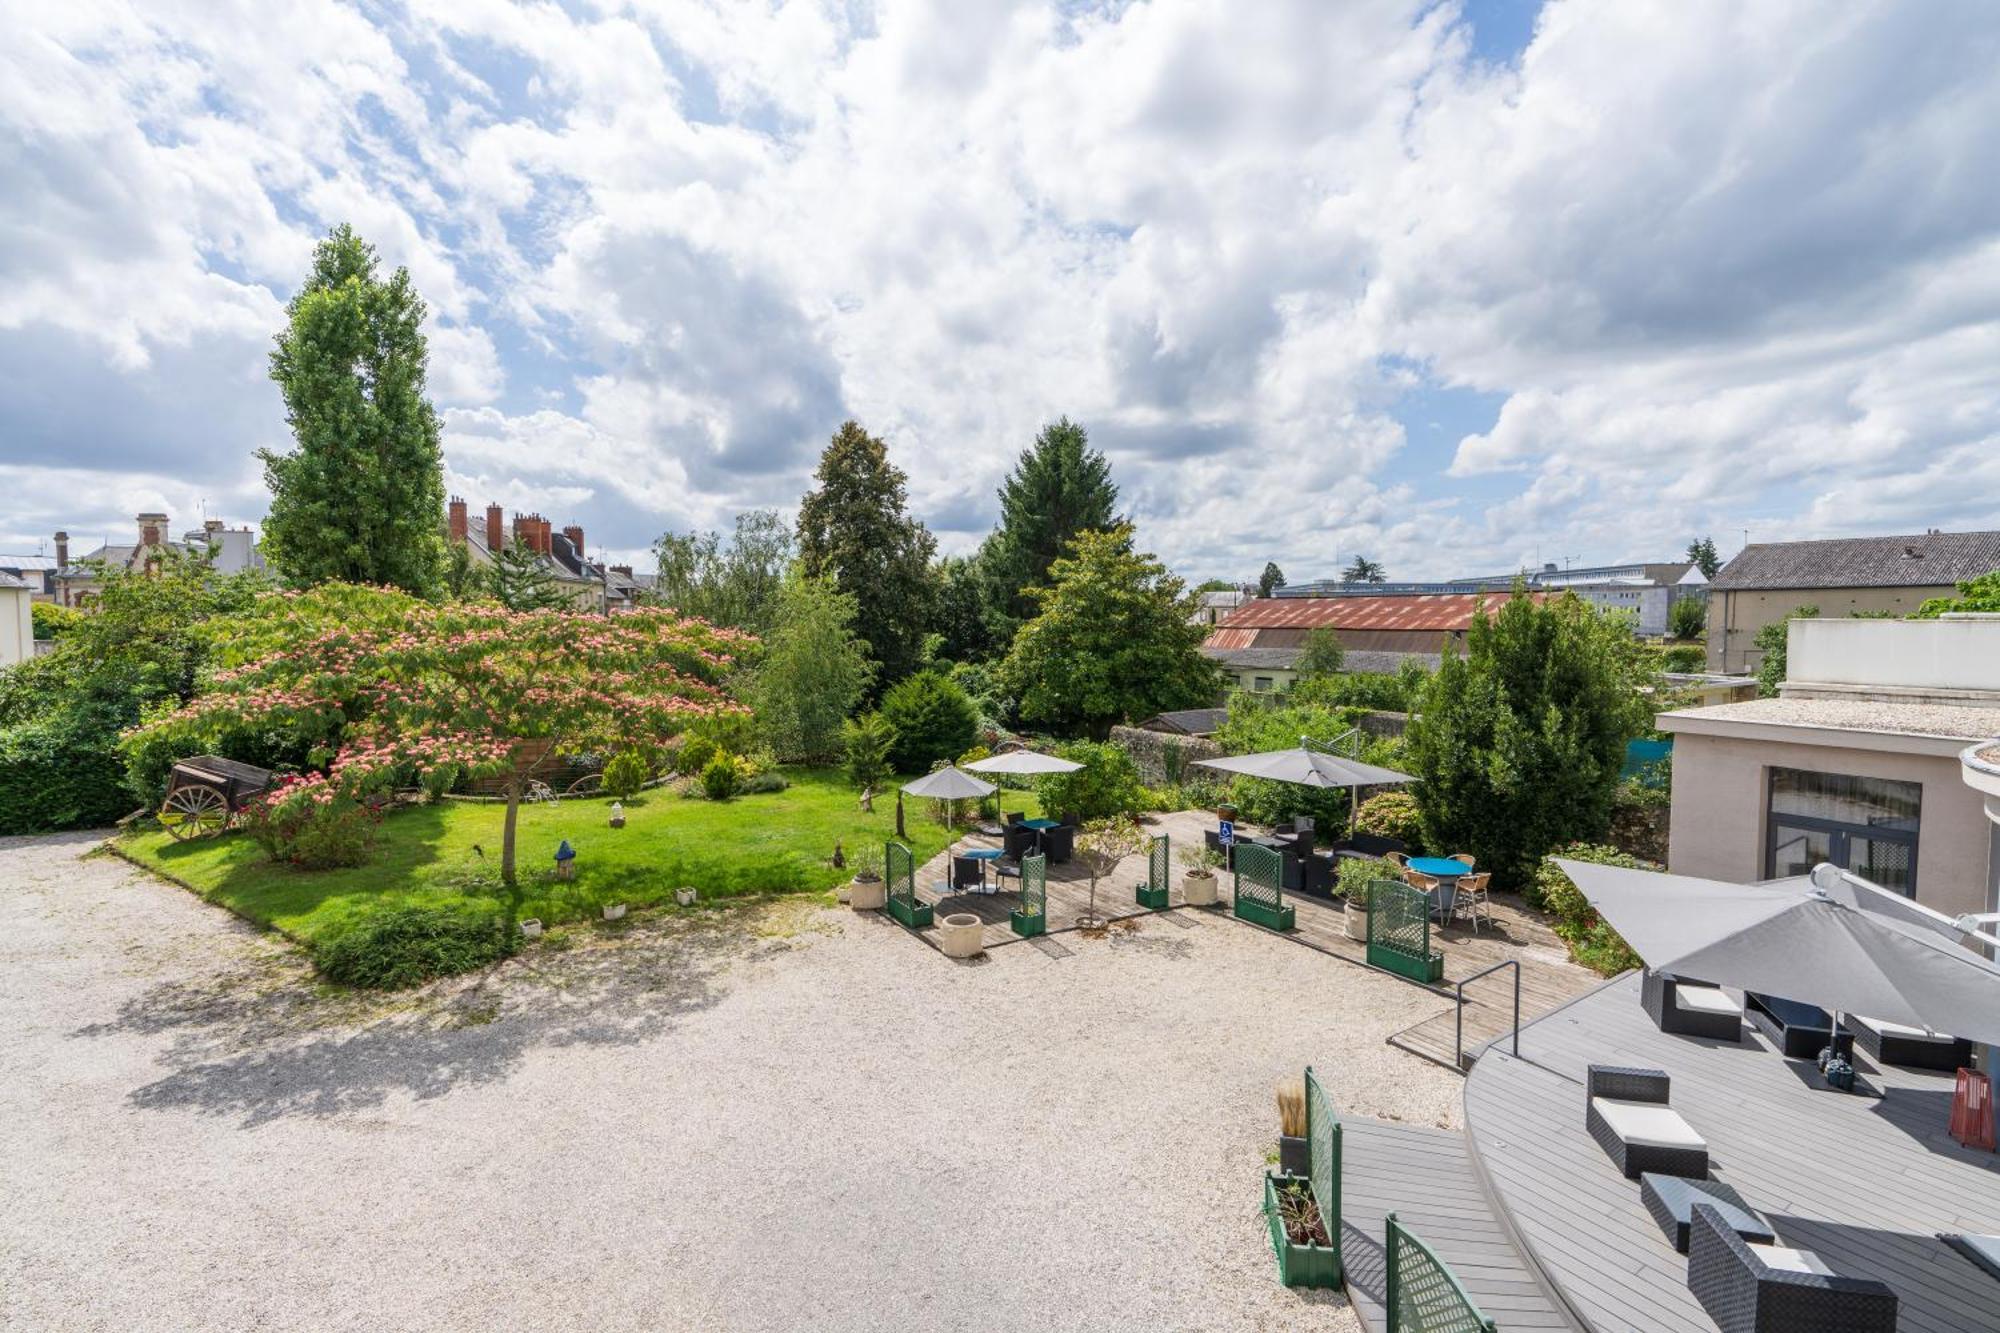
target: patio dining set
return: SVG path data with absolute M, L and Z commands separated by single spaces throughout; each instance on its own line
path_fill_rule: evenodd
M 1072 861 L 1079 820 L 1069 814 L 1060 819 L 1027 818 L 1025 812 L 1007 812 L 1001 824 L 982 824 L 976 831 L 987 837 L 1000 839 L 1001 846 L 967 845 L 953 848 L 950 864 L 950 883 L 944 887 L 948 895 L 963 891 L 998 892 L 1004 879 L 1019 878 L 1023 860 L 1040 854 L 1051 865 Z M 990 867 L 993 879 L 986 878 Z

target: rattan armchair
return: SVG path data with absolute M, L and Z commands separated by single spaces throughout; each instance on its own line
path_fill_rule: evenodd
M 1642 975 L 1641 997 L 1643 1006 L 1661 1032 L 1740 1043 L 1742 1039 L 1743 1009 L 1718 988 L 1709 983 L 1686 979 L 1648 969 Z
M 1789 1247 L 1763 1245 L 1744 1241 L 1713 1206 L 1699 1202 L 1690 1209 L 1688 1288 L 1722 1333 L 1896 1333 L 1899 1301 L 1893 1289 L 1880 1281 L 1834 1275 L 1815 1254 Z

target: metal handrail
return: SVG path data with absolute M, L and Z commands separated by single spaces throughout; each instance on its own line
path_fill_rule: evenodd
M 1478 972 L 1455 983 L 1456 1006 L 1455 1011 L 1455 1041 L 1454 1064 L 1460 1071 L 1464 1070 L 1463 1049 L 1463 994 L 1465 986 L 1505 967 L 1513 967 L 1513 1001 L 1512 1054 L 1518 1058 L 1521 1003 L 1521 971 L 1519 959 L 1503 959 Z

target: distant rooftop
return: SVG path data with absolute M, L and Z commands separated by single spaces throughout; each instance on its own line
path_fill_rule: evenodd
M 1361 630 L 1464 630 L 1483 606 L 1492 611 L 1510 595 L 1503 591 L 1482 593 L 1463 592 L 1412 596 L 1388 596 L 1260 599 L 1246 604 L 1223 620 L 1208 642 L 1214 647 L 1248 646 L 1230 636 L 1239 632 L 1276 628 L 1331 628 Z M 1549 594 L 1531 593 L 1540 600 Z
M 1718 574 L 1712 585 L 1718 590 L 1795 589 L 1947 585 L 1971 579 L 2000 568 L 2000 530 L 1752 544 L 1737 554 Z
M 1710 724 L 1738 725 L 1746 723 L 1812 730 L 1862 732 L 1947 739 L 1955 742 L 1978 741 L 2000 735 L 2000 710 L 1976 706 L 1898 702 L 1843 698 L 1778 698 L 1766 698 L 1663 713 L 1657 718 L 1662 729 L 1675 732 L 1708 730 Z

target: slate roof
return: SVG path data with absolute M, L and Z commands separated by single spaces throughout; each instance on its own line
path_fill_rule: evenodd
M 1144 729 L 1196 736 L 1210 736 L 1228 720 L 1228 708 L 1206 708 L 1201 709 L 1177 710 L 1161 713 L 1141 724 Z
M 1396 674 L 1405 662 L 1414 660 L 1429 670 L 1436 670 L 1441 663 L 1442 654 L 1402 652 L 1379 650 L 1350 650 L 1343 653 L 1342 668 L 1343 674 Z
M 1753 544 L 1745 547 L 1719 573 L 1711 586 L 1720 590 L 1843 588 L 1951 585 L 2000 568 L 2000 530 Z
M 1291 669 L 1296 663 L 1303 650 L 1294 648 L 1221 647 L 1209 645 L 1202 648 L 1203 655 L 1232 667 L 1256 669 Z

